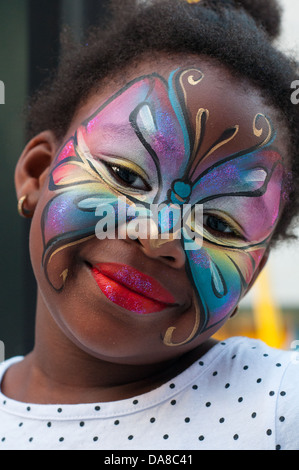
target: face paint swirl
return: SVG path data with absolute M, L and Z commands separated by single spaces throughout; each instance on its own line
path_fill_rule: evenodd
M 85 121 L 59 151 L 50 175 L 49 190 L 52 196 L 44 209 L 41 224 L 44 246 L 42 263 L 47 280 L 57 292 L 62 291 L 68 276 L 68 265 L 63 268 L 59 279 L 53 279 L 50 268 L 54 257 L 64 250 L 86 242 L 95 237 L 95 228 L 99 220 L 99 206 L 108 200 L 114 212 L 116 226 L 128 225 L 134 216 L 119 221 L 118 216 L 118 199 L 124 197 L 128 208 L 142 205 L 146 210 L 153 204 L 163 205 L 165 212 L 173 204 L 179 207 L 188 204 L 194 209 L 197 203 L 203 205 L 203 226 L 193 225 L 189 229 L 198 236 L 202 244 L 199 249 L 186 249 L 190 240 L 185 227 L 181 227 L 181 242 L 186 254 L 186 272 L 193 288 L 193 300 L 195 308 L 194 326 L 183 342 L 174 342 L 175 327 L 170 325 L 164 337 L 164 345 L 177 346 L 189 343 L 201 334 L 219 324 L 232 313 L 244 295 L 254 275 L 277 223 L 282 199 L 282 183 L 284 175 L 283 159 L 273 146 L 276 136 L 270 118 L 261 113 L 252 114 L 252 127 L 248 130 L 254 144 L 247 148 L 239 146 L 237 151 L 231 151 L 242 129 L 239 122 L 225 125 L 216 137 L 211 138 L 215 117 L 213 112 L 200 104 L 201 88 L 206 78 L 198 68 L 172 70 L 167 80 L 156 73 L 135 78 L 107 100 Z M 163 217 L 163 210 L 158 229 L 160 238 L 151 242 L 157 245 L 164 231 L 169 229 L 169 219 Z M 194 92 L 198 103 L 194 106 Z

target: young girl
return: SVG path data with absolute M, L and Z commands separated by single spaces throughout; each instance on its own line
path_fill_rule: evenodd
M 238 305 L 262 271 L 274 243 L 288 236 L 288 228 L 298 210 L 298 111 L 289 98 L 297 66 L 270 45 L 279 30 L 279 9 L 275 1 L 157 0 L 135 6 L 130 2 L 116 2 L 116 15 L 106 31 L 94 31 L 80 48 L 66 48 L 56 77 L 36 96 L 29 111 L 30 139 L 17 165 L 15 181 L 21 215 L 32 218 L 30 241 L 31 260 L 38 285 L 35 348 L 29 356 L 10 359 L 1 365 L 0 449 L 96 449 L 114 450 L 159 449 L 190 450 L 212 449 L 251 450 L 298 449 L 299 413 L 299 369 L 292 353 L 273 349 L 259 341 L 238 337 L 219 343 L 212 336 L 237 311 Z M 152 207 L 160 208 L 155 232 L 139 232 L 134 208 L 140 207 L 147 215 Z M 202 225 L 196 215 L 198 206 L 203 209 Z M 182 217 L 185 206 L 190 209 L 188 217 Z

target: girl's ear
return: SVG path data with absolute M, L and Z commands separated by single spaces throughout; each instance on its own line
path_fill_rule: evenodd
M 56 154 L 58 147 L 58 143 L 53 132 L 49 131 L 44 131 L 33 138 L 29 142 L 22 153 L 15 170 L 15 184 L 18 201 L 21 197 L 26 196 L 26 211 L 33 213 L 39 198 L 41 190 L 43 187 L 49 172 L 50 166 Z

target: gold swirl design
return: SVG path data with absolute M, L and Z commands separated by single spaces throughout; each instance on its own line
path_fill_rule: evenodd
M 264 114 L 259 113 L 255 115 L 253 122 L 253 132 L 256 137 L 261 137 L 263 133 L 263 127 L 259 129 L 257 127 L 257 122 L 260 118 L 264 118 L 267 124 L 268 128 L 268 133 L 265 139 L 259 144 L 258 148 L 259 148 L 268 144 L 271 139 L 273 134 L 273 130 L 270 121 Z
M 183 91 L 185 104 L 187 108 L 187 95 L 185 87 L 183 81 L 186 75 L 189 75 L 187 79 L 188 83 L 193 86 L 197 85 L 201 82 L 204 77 L 204 75 L 200 70 L 196 69 L 189 69 L 185 71 L 180 75 L 180 79 L 179 79 L 182 91 Z M 198 73 L 199 77 L 198 79 L 197 79 L 193 77 Z
M 188 79 L 187 78 L 189 84 L 193 86 L 194 86 L 200 83 L 203 77 L 203 75 L 198 79 L 197 80 L 193 78 L 195 77 L 193 76 L 189 76 Z
M 184 341 L 177 343 L 173 342 L 172 337 L 173 339 L 173 334 L 176 329 L 176 327 L 169 327 L 166 332 L 164 337 L 163 342 L 166 346 L 172 347 L 176 347 L 184 345 L 193 340 L 197 333 L 198 333 L 200 325 L 200 312 L 195 295 L 193 292 L 193 297 L 195 308 L 195 321 L 194 326 L 191 333 L 190 334 Z
M 200 148 L 200 145 L 203 131 L 202 126 L 203 119 L 204 117 L 207 121 L 209 117 L 209 111 L 206 109 L 202 109 L 202 108 L 198 110 L 196 117 L 196 131 L 194 144 L 192 152 L 190 159 L 189 165 L 192 166 L 192 164 L 195 159 Z
M 221 137 L 212 147 L 208 152 L 203 155 L 201 159 L 197 164 L 198 166 L 198 163 L 202 163 L 204 161 L 217 150 L 225 145 L 235 138 L 239 131 L 239 125 L 236 125 L 230 129 L 230 133 L 229 132 L 227 137 L 223 137 L 227 134 L 225 132 Z M 196 166 L 192 171 L 192 175 L 195 170 L 196 170 Z M 227 131 L 229 131 L 229 130 L 228 128 Z

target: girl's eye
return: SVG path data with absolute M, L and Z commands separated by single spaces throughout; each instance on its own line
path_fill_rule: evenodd
M 209 230 L 213 233 L 217 235 L 224 236 L 241 237 L 240 233 L 226 222 L 217 216 L 207 214 L 203 216 L 203 225 Z
M 115 178 L 122 184 L 128 187 L 133 187 L 134 189 L 145 190 L 149 191 L 151 189 L 148 183 L 135 172 L 126 168 L 122 166 L 112 165 L 106 163 L 106 165 Z

